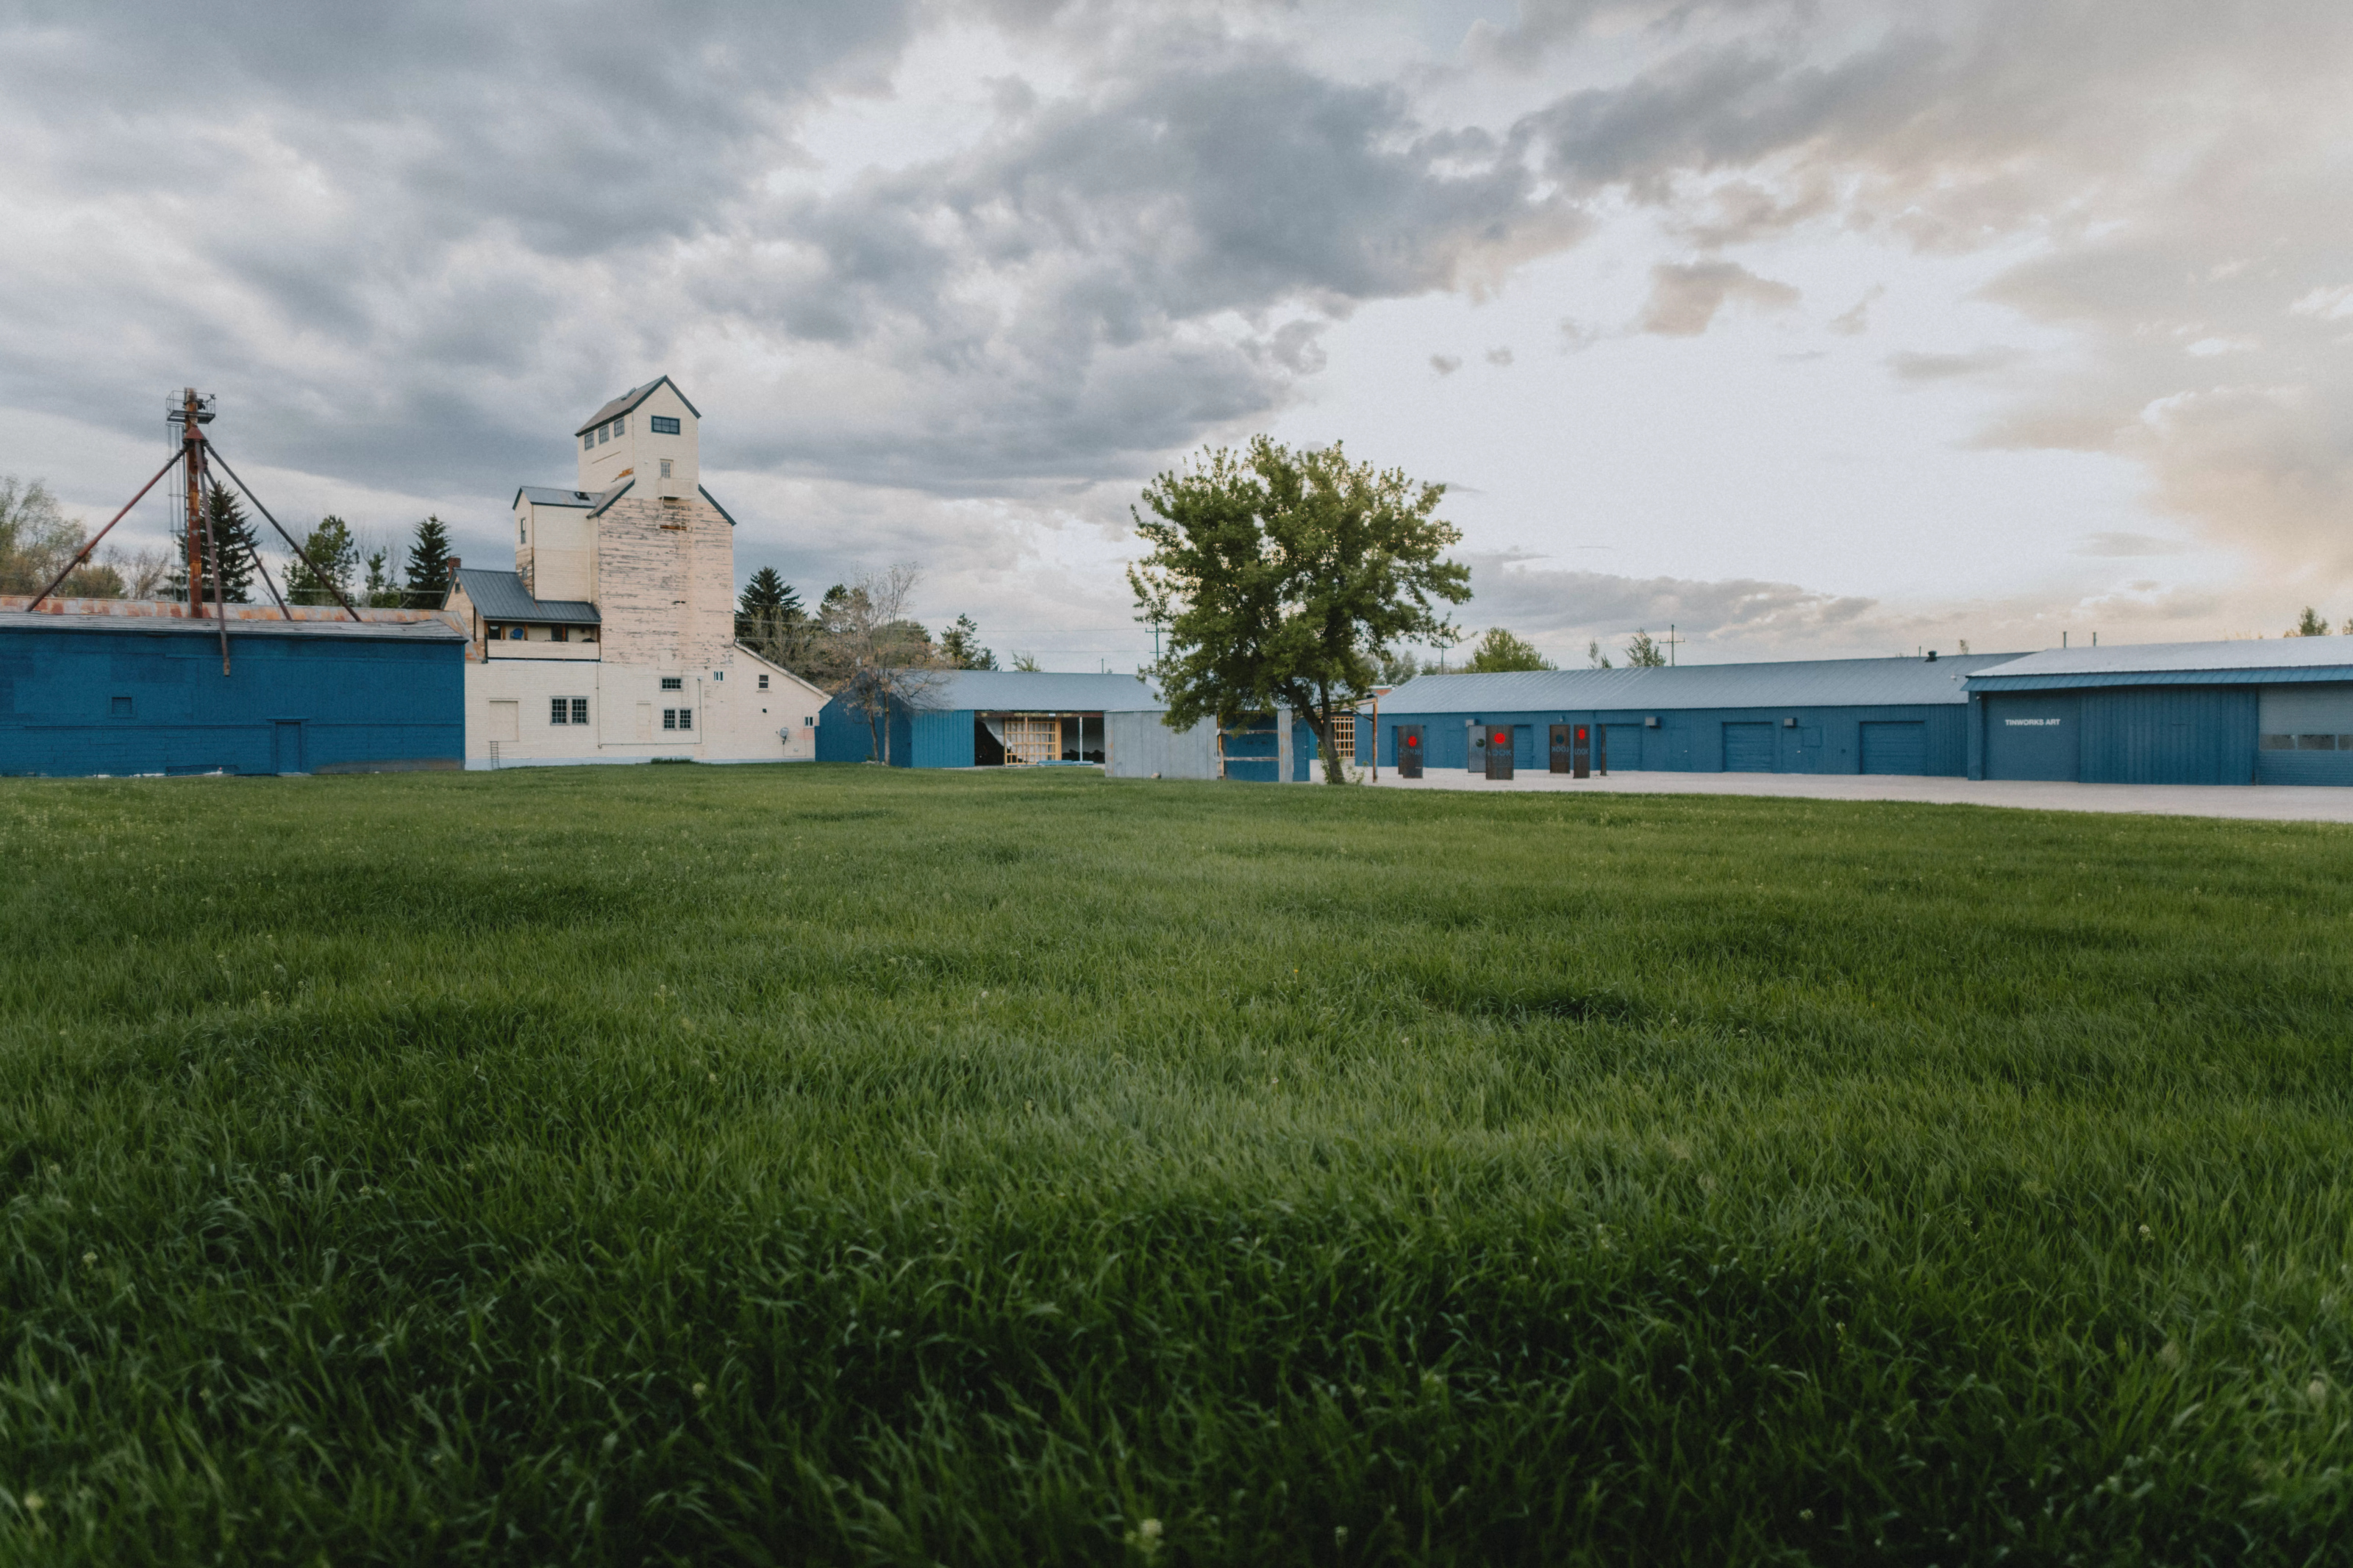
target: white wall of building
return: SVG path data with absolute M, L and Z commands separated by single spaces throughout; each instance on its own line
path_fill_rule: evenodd
M 508 765 L 626 763 L 679 756 L 712 763 L 814 761 L 816 746 L 815 719 L 825 700 L 823 692 L 740 647 L 713 665 L 691 670 L 584 661 L 505 658 L 466 665 L 466 764 L 470 769 Z M 665 714 L 691 711 L 691 729 L 665 729 Z M 570 722 L 574 700 L 586 698 L 590 705 L 586 725 Z M 559 698 L 565 701 L 565 723 L 552 722 L 551 703 Z

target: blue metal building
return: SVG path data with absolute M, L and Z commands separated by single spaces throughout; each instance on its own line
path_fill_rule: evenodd
M 1426 769 L 1483 769 L 1481 737 L 1509 728 L 1515 770 L 1548 767 L 1552 726 L 1587 724 L 1600 729 L 1610 772 L 1656 771 L 1964 775 L 1970 761 L 1968 679 L 1973 672 L 2014 659 L 2008 654 L 1469 675 L 1423 675 L 1381 699 L 1377 742 L 1380 766 L 1395 768 L 1400 733 L 1418 734 Z M 1359 755 L 1363 752 L 1367 717 L 1359 725 Z
M 234 619 L 228 623 L 229 672 L 224 676 L 217 623 L 162 615 L 59 614 L 0 611 L 0 773 L 47 775 L 325 773 L 459 767 L 462 757 L 464 634 L 438 620 L 386 621 Z
M 943 671 L 918 708 L 894 702 L 889 715 L 888 759 L 893 765 L 929 768 L 1104 761 L 1107 713 L 1163 710 L 1154 691 L 1137 676 L 1014 671 Z M 819 762 L 881 761 L 867 715 L 845 698 L 837 695 L 818 713 L 817 755 Z
M 944 671 L 920 707 L 892 705 L 888 758 L 892 765 L 928 768 L 1066 763 L 1102 763 L 1112 776 L 1219 778 L 1263 782 L 1309 780 L 1318 754 L 1312 727 L 1294 720 L 1284 732 L 1283 715 L 1260 717 L 1220 734 L 1209 721 L 1181 732 L 1168 731 L 1160 720 L 1166 708 L 1140 676 L 1014 671 Z M 817 760 L 840 762 L 882 761 L 866 713 L 838 695 L 818 714 Z
M 2246 784 L 2353 785 L 2353 638 L 2337 637 L 2058 649 L 2007 660 L 1972 673 L 1969 678 L 1969 777 L 2142 784 Z

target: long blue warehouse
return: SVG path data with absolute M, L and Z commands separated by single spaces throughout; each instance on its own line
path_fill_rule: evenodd
M 1973 778 L 2154 784 L 2353 785 L 2353 638 L 2336 637 L 2058 649 L 2007 660 L 1970 674 L 1969 775 Z
M 1744 772 L 1809 773 L 1899 773 L 1961 776 L 1968 771 L 1970 701 L 1966 685 L 1972 673 L 2018 658 L 2006 654 L 1464 675 L 1422 675 L 1389 692 L 1379 703 L 1377 743 L 1380 766 L 1396 768 L 1400 735 L 1419 745 L 1426 769 L 1483 769 L 1482 738 L 1509 729 L 1515 770 L 1548 767 L 1554 725 L 1599 727 L 1609 771 Z
M 464 634 L 437 619 L 350 621 L 241 618 L 228 622 L 229 670 L 224 675 L 217 624 L 165 614 L 58 614 L 0 610 L 0 773 L 49 775 L 324 773 L 459 767 L 462 757 Z

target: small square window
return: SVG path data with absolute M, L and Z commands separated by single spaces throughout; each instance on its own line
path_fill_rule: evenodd
M 554 725 L 563 725 L 568 722 L 569 705 L 567 700 L 560 697 L 551 699 L 550 724 Z
M 661 679 L 660 687 L 663 691 L 678 691 L 682 689 L 682 678 L 677 677 L 667 677 Z
M 669 479 L 672 477 L 672 459 L 663 458 L 659 462 L 659 477 L 663 479 Z
M 133 699 L 129 696 L 115 696 L 111 699 L 111 712 L 112 717 L 121 718 L 130 718 L 133 716 Z
M 588 700 L 582 698 L 572 698 L 570 701 L 572 724 L 586 725 L 588 721 Z
M 769 689 L 770 683 L 770 678 L 766 673 L 758 674 L 757 686 L 759 689 L 765 690 Z
M 2286 751 L 2295 749 L 2295 736 L 2286 734 L 2262 734 L 2259 740 L 2259 748 L 2265 751 Z
M 2336 747 L 2336 737 L 2333 732 L 2326 734 L 2299 734 L 2296 738 L 2298 749 L 2306 751 L 2334 751 Z
M 725 670 L 715 670 L 713 673 L 713 679 L 714 682 L 723 682 L 725 676 Z
M 649 432 L 658 435 L 677 435 L 681 433 L 680 420 L 673 416 L 651 416 L 649 419 Z

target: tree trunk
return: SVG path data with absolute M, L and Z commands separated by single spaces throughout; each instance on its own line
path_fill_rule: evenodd
M 1337 721 L 1326 706 L 1318 708 L 1314 715 L 1324 767 L 1326 784 L 1341 784 L 1346 782 L 1335 740 Z M 1353 712 L 1348 721 L 1353 723 Z

